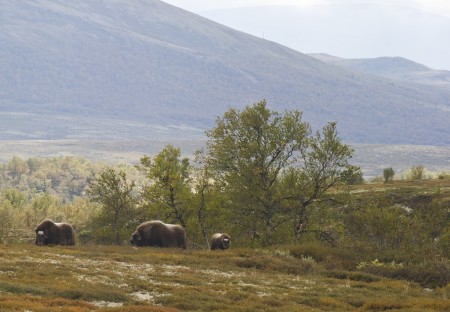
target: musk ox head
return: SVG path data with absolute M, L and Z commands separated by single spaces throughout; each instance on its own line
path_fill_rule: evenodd
M 47 245 L 49 242 L 49 236 L 53 231 L 55 225 L 53 221 L 49 219 L 47 219 L 43 221 L 38 225 L 37 225 L 35 229 L 36 237 L 35 243 L 38 245 Z
M 222 243 L 223 249 L 225 249 L 229 248 L 231 241 L 230 236 L 226 234 L 223 234 L 222 239 Z
M 143 242 L 138 230 L 137 230 L 131 235 L 130 242 L 131 244 L 137 246 L 143 246 Z
M 47 234 L 42 230 L 36 230 L 36 244 L 39 245 L 44 245 L 46 242 L 47 237 L 48 239 L 48 234 Z

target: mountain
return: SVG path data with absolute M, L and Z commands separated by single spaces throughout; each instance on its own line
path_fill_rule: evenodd
M 381 57 L 375 58 L 347 59 L 325 54 L 317 53 L 307 54 L 319 60 L 345 68 L 359 71 L 387 78 L 402 81 L 429 85 L 440 86 L 450 89 L 450 71 L 432 69 L 426 66 L 401 57 Z
M 204 138 L 204 131 L 214 125 L 215 118 L 231 107 L 241 108 L 263 99 L 267 100 L 270 108 L 275 110 L 296 109 L 304 112 L 304 118 L 317 129 L 329 121 L 337 121 L 341 137 L 349 143 L 392 143 L 442 145 L 450 143 L 450 91 L 437 87 L 395 81 L 329 64 L 276 43 L 249 35 L 156 0 L 81 0 L 75 1 L 53 0 L 2 0 L 0 4 L 0 126 L 0 140 L 29 139 L 131 139 Z

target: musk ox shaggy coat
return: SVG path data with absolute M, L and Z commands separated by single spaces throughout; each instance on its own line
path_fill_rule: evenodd
M 35 229 L 36 234 L 36 238 L 35 243 L 38 245 L 47 245 L 51 244 L 60 245 L 75 245 L 75 233 L 71 225 L 66 223 L 55 223 L 51 220 L 48 219 L 41 222 Z
M 231 242 L 231 238 L 228 234 L 224 233 L 217 233 L 213 235 L 212 234 L 211 240 L 210 249 L 213 250 L 219 249 L 224 250 L 228 248 L 229 248 Z
M 182 226 L 173 224 L 166 224 L 160 221 L 148 221 L 137 226 L 136 231 L 132 235 L 130 241 L 131 244 L 139 246 L 171 247 L 176 247 L 186 249 L 187 245 L 187 235 L 185 230 Z

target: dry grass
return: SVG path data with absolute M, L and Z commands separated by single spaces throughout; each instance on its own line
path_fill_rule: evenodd
M 41 247 L 30 245 L 2 245 L 0 249 L 0 311 L 174 311 L 178 310 L 203 311 L 347 311 L 357 310 L 370 311 L 384 310 L 407 311 L 441 311 L 450 310 L 450 301 L 448 297 L 448 287 L 443 289 L 425 290 L 413 283 L 387 279 L 356 276 L 344 278 L 337 273 L 333 273 L 308 258 L 298 258 L 278 251 L 239 249 L 218 252 L 148 248 L 119 247 L 113 246 Z

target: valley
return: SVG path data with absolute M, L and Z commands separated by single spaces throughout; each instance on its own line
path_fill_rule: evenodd
M 68 156 L 83 157 L 92 161 L 104 161 L 112 163 L 138 163 L 140 158 L 145 155 L 153 156 L 157 154 L 168 144 L 179 147 L 184 157 L 192 158 L 194 152 L 205 144 L 205 139 L 200 136 L 196 138 L 186 139 L 174 139 L 164 138 L 157 140 L 49 140 L 6 140 L 0 142 L 0 162 L 6 162 L 16 155 L 23 159 Z M 397 174 L 402 174 L 413 166 L 421 165 L 425 166 L 427 172 L 434 178 L 441 173 L 450 172 L 450 146 L 398 145 L 350 144 L 355 151 L 352 163 L 361 167 L 365 180 L 382 175 L 384 168 L 391 167 L 395 170 Z

